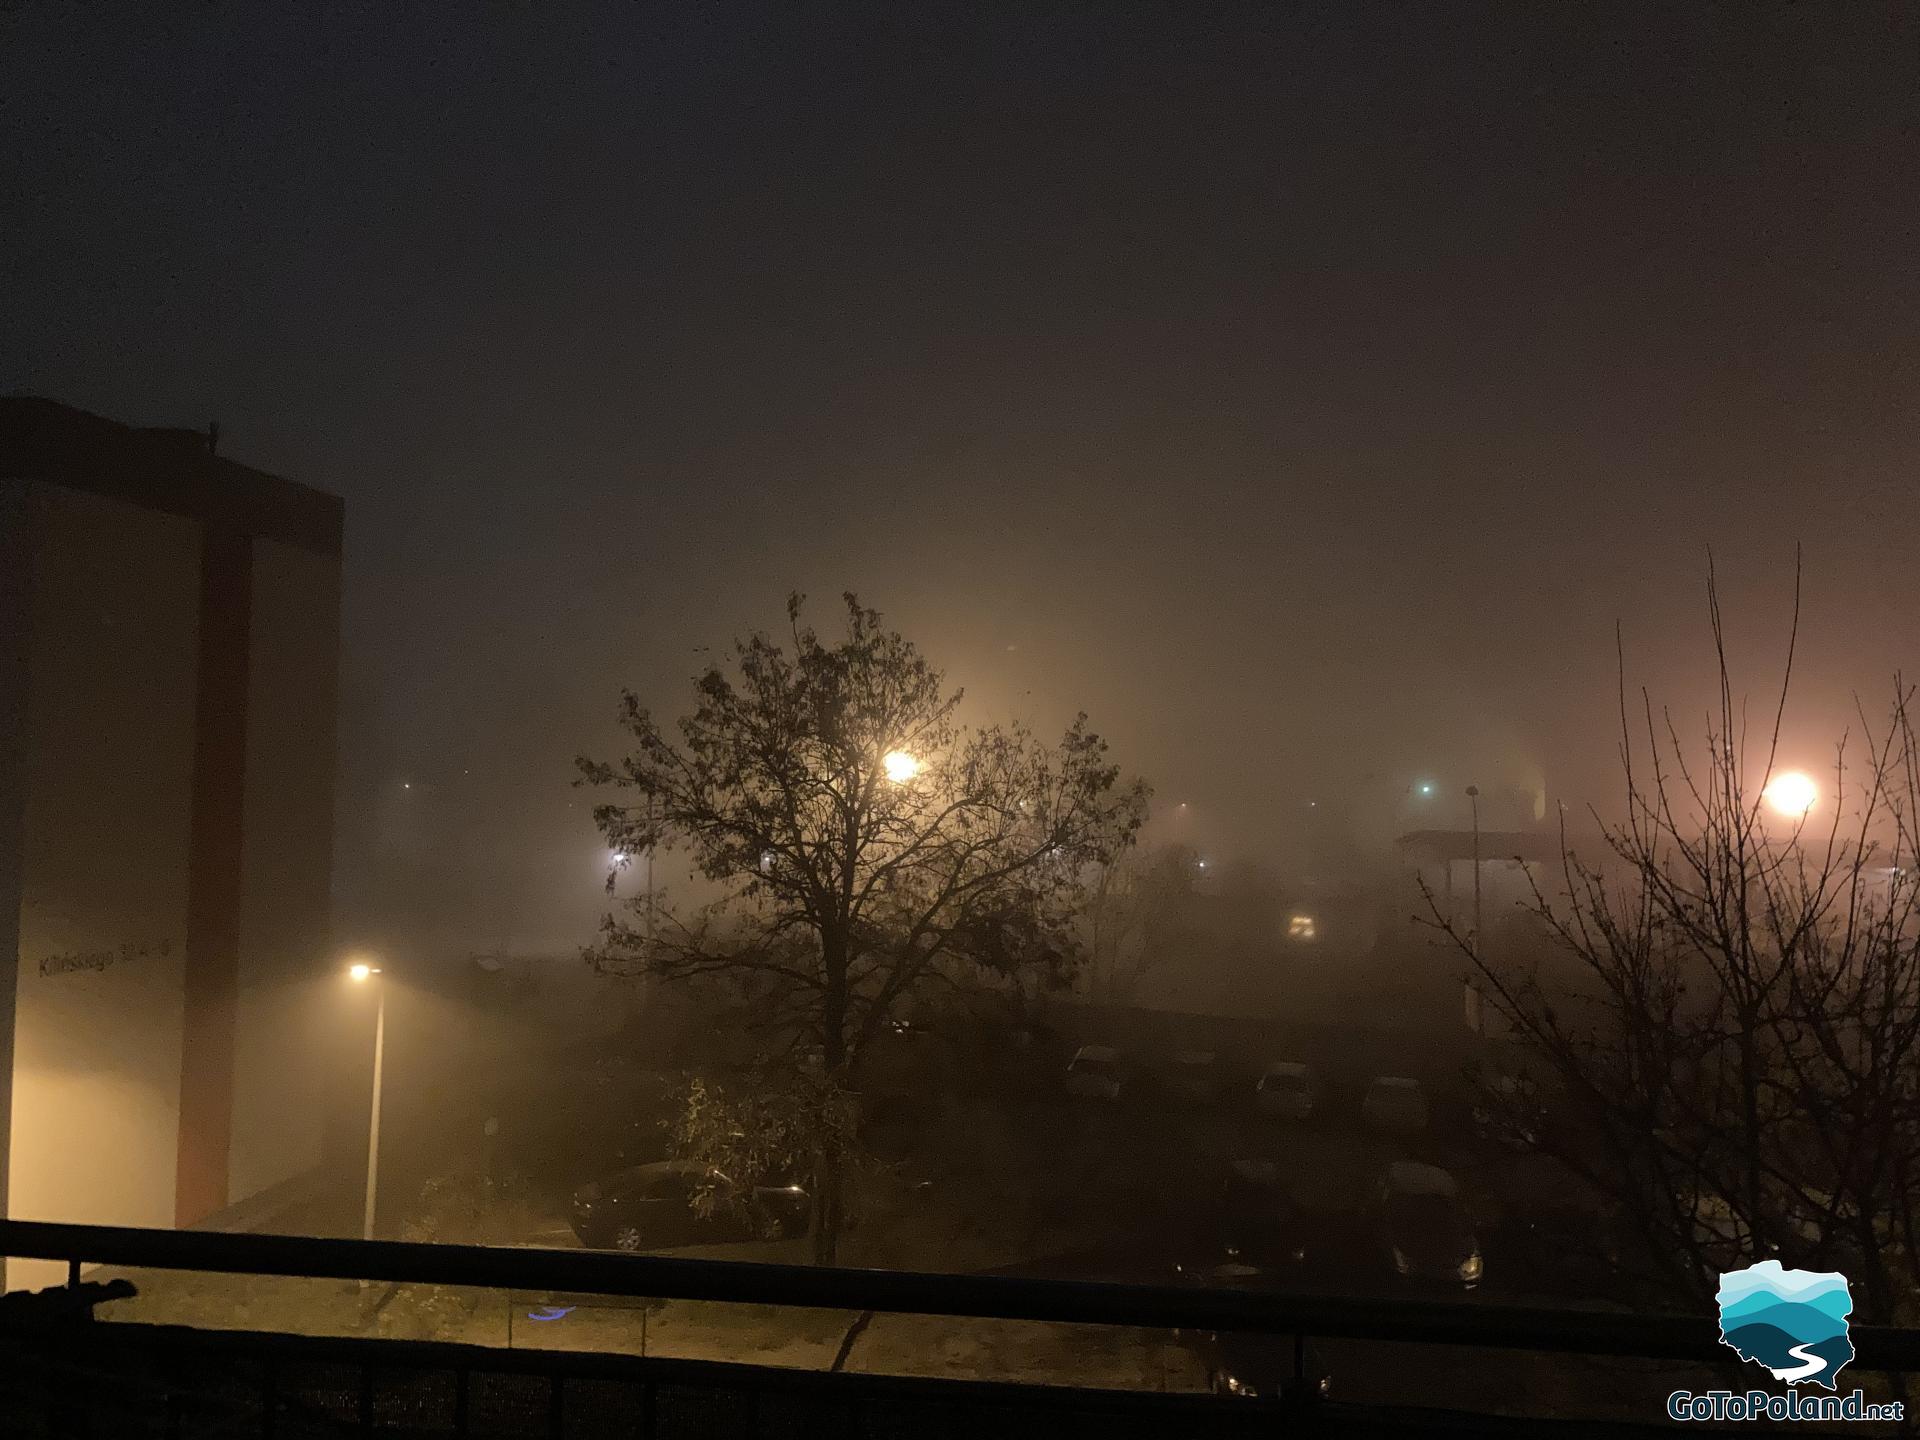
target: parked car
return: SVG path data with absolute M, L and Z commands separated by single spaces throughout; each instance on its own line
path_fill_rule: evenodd
M 1419 1081 L 1408 1077 L 1380 1076 L 1373 1081 L 1363 1101 L 1363 1115 L 1368 1124 L 1379 1129 L 1402 1132 L 1424 1130 L 1429 1122 L 1428 1102 Z
M 588 1248 L 632 1251 L 751 1239 L 774 1239 L 802 1232 L 806 1228 L 811 1200 L 803 1185 L 762 1185 L 743 1192 L 720 1172 L 688 1161 L 663 1161 L 629 1168 L 580 1188 L 573 1196 L 571 1222 L 576 1237 Z M 696 1201 L 703 1188 L 716 1192 L 704 1215 Z
M 1263 1400 L 1278 1400 L 1290 1404 L 1308 1404 L 1330 1395 L 1331 1379 L 1313 1345 L 1303 1337 L 1237 1332 L 1191 1331 L 1183 1336 L 1207 1374 L 1209 1388 L 1216 1394 Z
M 1271 1271 L 1301 1263 L 1307 1255 L 1306 1225 L 1275 1161 L 1242 1159 L 1229 1162 L 1221 1184 L 1215 1219 L 1217 1249 L 1221 1259 Z
M 1301 1062 L 1275 1060 L 1261 1075 L 1255 1087 L 1255 1106 L 1261 1114 L 1301 1121 L 1311 1119 L 1319 1100 L 1319 1082 L 1311 1067 Z
M 1229 1163 L 1211 1191 L 1195 1198 L 1190 1230 L 1172 1265 L 1173 1273 L 1184 1282 L 1235 1287 L 1258 1287 L 1290 1278 L 1307 1256 L 1307 1230 L 1301 1213 L 1285 1186 L 1275 1162 L 1263 1160 L 1237 1160 Z
M 1221 1089 L 1221 1075 L 1215 1052 L 1206 1050 L 1187 1050 L 1176 1053 L 1172 1058 L 1165 1077 L 1166 1087 L 1172 1094 L 1196 1103 L 1207 1103 L 1217 1099 Z
M 1085 1045 L 1076 1052 L 1067 1068 L 1066 1089 L 1070 1096 L 1112 1101 L 1121 1097 L 1126 1077 L 1122 1055 L 1116 1048 L 1102 1045 Z
M 1434 1165 L 1400 1160 L 1389 1166 L 1382 1177 L 1379 1195 L 1381 1236 L 1395 1272 L 1405 1278 L 1475 1287 L 1482 1277 L 1484 1262 L 1473 1223 L 1461 1201 L 1457 1182 L 1450 1173 Z

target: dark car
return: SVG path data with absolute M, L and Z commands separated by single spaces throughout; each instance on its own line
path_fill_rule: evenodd
M 577 1190 L 572 1201 L 572 1229 L 587 1248 L 634 1251 L 754 1239 L 778 1239 L 805 1230 L 810 1198 L 801 1185 L 764 1185 L 742 1191 L 719 1172 L 689 1162 L 665 1161 L 630 1168 Z M 703 1192 L 711 1193 L 711 1204 L 696 1204 Z
M 1238 1332 L 1193 1331 L 1184 1336 L 1199 1362 L 1205 1367 L 1209 1387 L 1214 1393 L 1258 1400 L 1278 1400 L 1291 1404 L 1307 1404 L 1327 1397 L 1331 1391 L 1331 1378 L 1313 1347 L 1304 1337 Z
M 1234 1264 L 1256 1271 L 1280 1270 L 1301 1263 L 1307 1256 L 1307 1234 L 1303 1217 L 1287 1188 L 1279 1166 L 1273 1161 L 1242 1159 L 1227 1164 L 1211 1204 L 1201 1215 L 1202 1232 L 1217 1264 Z
M 1483 1261 L 1475 1228 L 1460 1199 L 1457 1182 L 1447 1171 L 1427 1164 L 1401 1160 L 1389 1166 L 1382 1180 L 1379 1199 L 1382 1240 L 1395 1271 L 1404 1278 L 1474 1288 L 1482 1277 Z
M 1309 1250 L 1305 1220 L 1281 1183 L 1276 1166 L 1264 1161 L 1231 1162 L 1215 1188 L 1198 1198 L 1188 1234 L 1175 1250 L 1172 1267 L 1175 1277 L 1184 1283 L 1225 1288 L 1297 1288 Z
M 1243 1398 L 1307 1402 L 1327 1396 L 1331 1383 L 1321 1359 L 1304 1336 L 1182 1329 L 1174 1331 L 1205 1368 L 1209 1390 Z M 1243 1289 L 1281 1288 L 1285 1277 L 1278 1267 L 1251 1263 L 1247 1256 L 1224 1249 L 1216 1238 L 1211 1255 L 1191 1256 L 1173 1265 L 1176 1280 L 1193 1287 Z M 1305 1253 L 1303 1248 L 1289 1247 L 1287 1264 Z

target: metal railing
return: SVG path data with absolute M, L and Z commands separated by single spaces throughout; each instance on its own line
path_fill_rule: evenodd
M 127 1404 L 166 1416 L 155 1434 L 316 1434 L 377 1427 L 394 1405 L 415 1407 L 417 1434 L 547 1433 L 555 1437 L 609 1433 L 591 1415 L 645 1414 L 638 1433 L 663 1437 L 710 1433 L 694 1422 L 654 1425 L 662 1396 L 700 1397 L 689 1414 L 738 1402 L 753 1410 L 805 1412 L 810 1433 L 926 1435 L 914 1406 L 983 1415 L 1102 1415 L 1100 1434 L 1248 1434 L 1249 1407 L 1204 1396 L 1073 1390 L 1069 1387 L 769 1369 L 720 1363 L 348 1337 L 324 1338 L 123 1323 L 77 1326 L 0 1322 L 17 1380 L 45 1399 L 47 1428 L 6 1433 L 78 1434 L 60 1420 L 74 1405 Z M 1712 1318 L 1447 1302 L 1022 1278 L 835 1269 L 553 1249 L 489 1247 L 0 1221 L 0 1255 L 65 1263 L 73 1285 L 87 1266 L 494 1288 L 523 1292 L 728 1302 L 852 1311 L 1292 1336 L 1296 1356 L 1309 1336 L 1723 1364 L 1729 1359 Z M 1920 1371 L 1920 1330 L 1853 1326 L 1854 1370 Z M 1322 1429 L 1357 1434 L 1380 1420 L 1377 1409 L 1336 1404 L 1319 1408 Z M 474 1418 L 516 1385 L 529 1386 L 506 1430 L 492 1430 Z M 435 1384 L 441 1419 L 419 1418 Z M 1007 1435 L 1027 1433 L 998 1419 L 990 1427 Z M 196 1429 L 194 1414 L 227 1416 Z M 608 1420 L 613 1429 L 634 1434 L 627 1420 Z M 740 1425 L 713 1433 L 754 1434 Z
M 714 1261 L 594 1251 L 180 1231 L 9 1220 L 0 1222 L 0 1255 L 63 1262 L 76 1280 L 83 1265 L 465 1286 L 863 1311 L 1402 1341 L 1634 1358 L 1714 1361 L 1726 1358 L 1712 1317 L 1279 1292 Z M 1850 1330 L 1857 1370 L 1920 1371 L 1920 1329 L 1855 1325 Z

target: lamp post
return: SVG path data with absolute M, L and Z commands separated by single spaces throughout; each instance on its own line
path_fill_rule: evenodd
M 1478 803 L 1479 791 L 1477 785 L 1469 785 L 1466 790 L 1472 810 L 1474 881 L 1474 908 L 1473 953 L 1476 960 L 1480 957 L 1482 940 L 1481 855 Z
M 1474 907 L 1471 955 L 1477 967 L 1482 955 L 1482 892 L 1480 830 L 1478 812 L 1478 785 L 1470 785 L 1465 789 L 1472 809 Z M 1468 1016 L 1470 1028 L 1477 1033 L 1484 1033 L 1484 1003 L 1477 984 L 1478 976 L 1469 976 Z
M 366 1181 L 363 1215 L 363 1239 L 372 1239 L 374 1234 L 378 1172 L 379 1144 L 383 1086 L 385 986 L 376 979 L 382 974 L 381 967 L 358 961 L 349 968 L 350 979 L 361 984 L 373 983 L 376 991 L 376 1019 Z

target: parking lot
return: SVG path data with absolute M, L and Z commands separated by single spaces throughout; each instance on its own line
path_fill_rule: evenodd
M 895 1162 L 867 1174 L 843 1264 L 1159 1284 L 1176 1283 L 1175 1263 L 1191 1254 L 1196 1219 L 1232 1161 L 1266 1162 L 1300 1217 L 1305 1256 L 1244 1283 L 1303 1293 L 1451 1298 L 1466 1303 L 1605 1303 L 1576 1265 L 1524 1241 L 1528 1214 L 1511 1197 L 1543 1193 L 1539 1161 L 1474 1137 L 1460 1093 L 1433 1085 L 1428 1126 L 1392 1134 L 1366 1123 L 1362 1102 L 1368 1080 L 1393 1061 L 1389 1045 L 1328 1064 L 1313 1116 L 1303 1121 L 1259 1115 L 1251 1095 L 1258 1062 L 1238 1061 L 1211 1098 L 1192 1098 L 1165 1084 L 1155 1063 L 1135 1063 L 1115 1099 L 1075 1098 L 1067 1093 L 1064 1058 L 1047 1056 L 1026 1079 L 960 1084 L 933 1073 L 943 1103 L 922 1109 Z M 609 1302 L 604 1297 L 437 1291 L 422 1286 L 369 1295 L 256 1279 L 244 1296 L 223 1278 L 145 1275 L 141 1298 L 108 1307 L 114 1316 L 464 1339 L 476 1344 L 608 1351 L 905 1374 L 965 1376 L 1187 1391 L 1211 1384 L 1206 1347 L 1174 1332 L 661 1301 Z M 1314 1352 L 1343 1397 L 1542 1411 L 1574 1402 L 1594 1413 L 1645 1414 L 1640 1398 L 1672 1377 L 1621 1364 L 1320 1339 Z M 1377 1185 L 1387 1165 L 1406 1158 L 1446 1166 L 1477 1219 L 1485 1270 L 1477 1286 L 1418 1284 L 1396 1274 L 1378 1226 Z M 577 1174 L 624 1163 L 590 1138 L 575 1166 L 535 1177 L 490 1243 L 573 1246 L 567 1200 Z M 809 1242 L 799 1238 L 676 1247 L 678 1257 L 805 1263 Z M 610 1135 L 645 1134 L 658 1116 L 609 1110 Z

